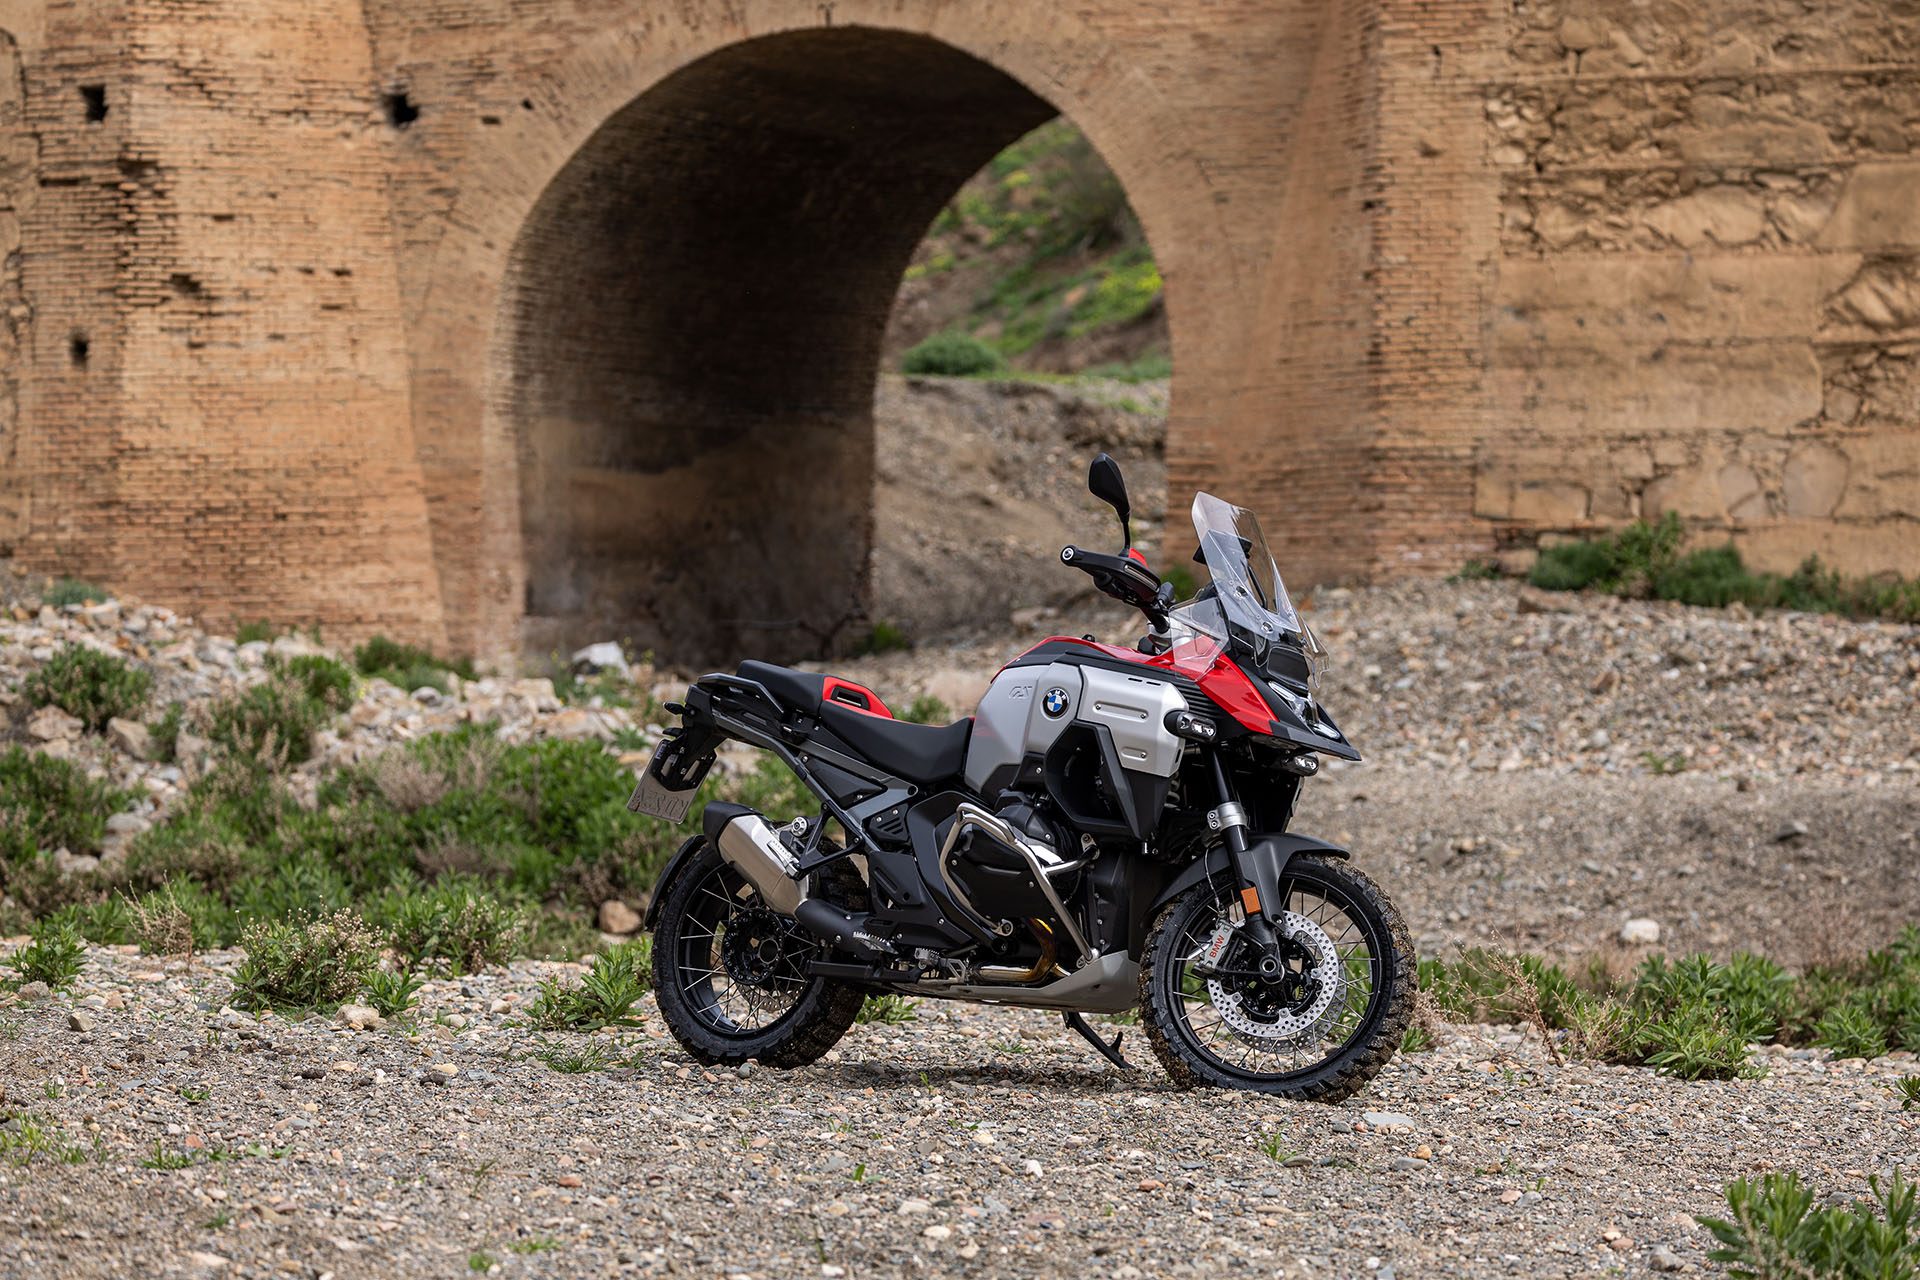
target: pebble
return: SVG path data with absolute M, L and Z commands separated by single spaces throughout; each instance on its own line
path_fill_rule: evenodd
M 1650 1262 L 1655 1271 L 1672 1272 L 1683 1270 L 1687 1264 L 1667 1245 L 1663 1244 L 1655 1247 L 1651 1255 Z
M 1625 920 L 1619 932 L 1619 941 L 1630 946 L 1653 946 L 1659 943 L 1661 935 L 1661 927 L 1658 921 L 1644 917 L 1636 917 Z
M 1382 1131 L 1411 1130 L 1414 1125 L 1413 1118 L 1400 1113 L 1379 1111 L 1366 1111 L 1362 1117 L 1362 1121 L 1369 1129 Z
M 338 1021 L 355 1030 L 362 1030 L 379 1026 L 383 1020 L 381 1015 L 371 1007 L 355 1004 L 343 1004 L 338 1010 L 336 1016 Z
M 932 1207 L 929 1201 L 917 1198 L 909 1198 L 900 1202 L 896 1211 L 901 1215 L 908 1216 L 930 1213 Z
M 451 1062 L 435 1062 L 428 1067 L 429 1077 L 441 1083 L 446 1083 L 451 1081 L 459 1075 L 459 1067 Z
M 922 1230 L 922 1236 L 930 1240 L 941 1241 L 948 1239 L 953 1234 L 951 1227 L 941 1224 L 933 1224 Z
M 91 1032 L 96 1025 L 96 1017 L 90 1010 L 76 1009 L 69 1013 L 68 1020 L 68 1026 L 73 1031 L 81 1033 Z

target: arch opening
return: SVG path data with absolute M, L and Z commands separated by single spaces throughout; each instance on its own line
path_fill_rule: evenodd
M 515 244 L 502 308 L 511 374 L 504 404 L 516 446 L 525 581 L 522 648 L 539 653 L 615 637 L 681 662 L 816 656 L 855 639 L 866 617 L 874 474 L 873 402 L 888 314 L 916 245 L 943 204 L 1002 148 L 1058 114 L 1056 108 L 995 66 L 928 36 L 866 28 L 833 28 L 761 37 L 719 50 L 666 77 L 601 125 L 544 191 Z

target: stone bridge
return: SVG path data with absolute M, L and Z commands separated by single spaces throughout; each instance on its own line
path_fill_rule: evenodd
M 800 652 L 861 606 L 871 528 L 872 397 L 884 320 L 913 246 L 955 188 L 1000 148 L 1057 113 L 1079 124 L 1124 184 L 1162 266 L 1175 372 L 1168 449 L 1172 491 L 1217 486 L 1261 510 L 1293 578 L 1324 581 L 1429 571 L 1669 509 L 1775 566 L 1815 549 L 1848 568 L 1920 570 L 1920 163 L 1908 157 L 1920 111 L 1920 15 L 1899 3 L 1714 0 L 1652 8 L 1615 0 L 367 0 L 0 0 L 0 547 L 25 564 L 105 581 L 209 618 L 317 622 L 340 639 L 380 630 L 491 658 L 617 632 L 678 650 Z

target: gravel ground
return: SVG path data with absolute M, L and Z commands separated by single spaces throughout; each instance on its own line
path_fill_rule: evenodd
M 188 1275 L 443 1276 L 492 1262 L 505 1274 L 795 1276 L 1560 1275 L 1707 1269 L 1694 1213 L 1715 1211 L 1728 1178 L 1763 1168 L 1796 1168 L 1826 1194 L 1860 1194 L 1866 1175 L 1901 1162 L 1920 1173 L 1920 1117 L 1898 1111 L 1891 1081 L 1916 1069 L 1911 1054 L 1856 1064 L 1767 1050 L 1762 1080 L 1682 1085 L 1642 1070 L 1554 1064 L 1512 1028 L 1450 1028 L 1436 1052 L 1400 1057 L 1364 1097 L 1337 1109 L 1171 1089 L 1134 1032 L 1127 1048 L 1144 1069 L 1118 1074 L 1043 1014 L 921 1003 L 917 1022 L 857 1027 L 830 1061 L 795 1074 L 707 1072 L 676 1051 L 648 1002 L 644 1027 L 605 1041 L 614 1069 L 567 1076 L 533 1054 L 542 1043 L 579 1054 L 581 1037 L 540 1037 L 516 1024 L 547 964 L 430 985 L 414 1023 L 364 1031 L 225 1011 L 233 954 L 205 956 L 193 968 L 96 948 L 74 993 L 0 1006 L 0 1108 L 44 1136 L 44 1151 L 0 1151 L 0 1276 Z M 1402 906 L 1424 955 L 1478 940 L 1632 960 L 1617 937 L 1627 917 L 1655 919 L 1666 950 L 1760 948 L 1793 964 L 1860 952 L 1920 917 L 1920 628 L 1537 594 L 1498 584 L 1424 584 L 1321 595 L 1310 614 L 1334 654 L 1325 697 L 1369 759 L 1311 783 L 1297 826 L 1345 840 Z M 603 712 L 560 707 L 535 683 L 469 686 L 440 706 L 377 687 L 341 733 L 342 755 L 505 706 L 516 732 L 611 733 Z M 925 691 L 965 708 L 1005 656 L 1051 631 L 1080 629 L 1078 608 L 1026 617 L 1021 637 L 871 658 L 850 669 L 897 703 Z M 251 659 L 226 642 L 196 637 L 177 652 L 185 678 L 244 682 Z M 32 628 L 115 628 L 92 615 L 31 618 Z M 1112 613 L 1087 612 L 1108 639 L 1127 637 Z
M 1437 1051 L 1400 1057 L 1362 1102 L 1335 1109 L 1222 1093 L 1173 1091 L 1149 1058 L 1133 1073 L 1116 1072 L 1038 1013 L 922 1004 L 917 1022 L 857 1027 L 825 1063 L 798 1073 L 706 1071 L 664 1041 L 655 1011 L 613 1051 L 633 1064 L 590 1075 L 560 1075 L 535 1057 L 515 1014 L 549 964 L 430 985 L 417 1022 L 358 1031 L 318 1018 L 295 1024 L 222 1010 L 232 954 L 213 954 L 194 968 L 96 950 L 75 997 L 0 1009 L 0 1071 L 9 1110 L 33 1117 L 59 1149 L 0 1167 L 0 1276 L 438 1276 L 493 1262 L 501 1274 L 799 1276 L 1569 1275 L 1705 1269 L 1706 1237 L 1689 1215 L 1714 1210 L 1728 1178 L 1788 1162 L 1828 1192 L 1863 1193 L 1866 1174 L 1900 1165 L 1920 1173 L 1920 1117 L 1900 1113 L 1890 1082 L 1915 1068 L 1910 1054 L 1862 1064 L 1768 1051 L 1762 1080 L 1681 1085 L 1639 1069 L 1549 1065 L 1538 1045 L 1505 1028 L 1450 1028 Z M 156 1150 L 187 1163 L 154 1169 Z

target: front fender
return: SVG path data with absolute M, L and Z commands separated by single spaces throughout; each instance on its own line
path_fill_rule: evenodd
M 1290 833 L 1256 837 L 1250 840 L 1246 856 L 1256 884 L 1277 886 L 1296 857 L 1308 854 L 1344 860 L 1351 859 L 1350 851 L 1314 837 Z M 1205 857 L 1192 863 L 1166 887 L 1154 902 L 1147 917 L 1151 921 L 1171 901 L 1195 885 L 1221 877 L 1238 884 L 1231 853 L 1224 845 L 1216 845 Z M 1277 903 L 1269 903 L 1267 915 L 1283 908 Z
M 670 859 L 656 880 L 649 904 L 644 917 L 644 928 L 650 931 L 656 927 L 658 914 L 669 886 L 682 865 L 697 854 L 706 841 L 705 834 L 697 834 L 685 841 Z

